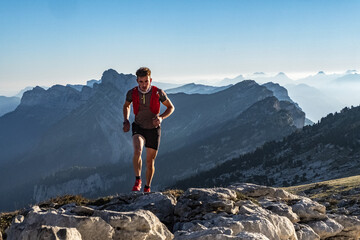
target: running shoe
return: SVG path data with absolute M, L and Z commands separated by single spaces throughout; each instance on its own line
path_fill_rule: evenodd
M 141 187 L 141 179 L 136 179 L 135 183 L 132 189 L 132 191 L 140 191 Z
M 148 192 L 147 193 L 151 191 L 150 188 L 151 187 L 144 187 L 144 192 Z

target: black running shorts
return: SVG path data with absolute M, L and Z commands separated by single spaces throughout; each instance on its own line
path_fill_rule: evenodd
M 156 128 L 152 129 L 146 129 L 142 128 L 134 122 L 132 124 L 132 136 L 139 134 L 145 138 L 145 147 L 150 148 L 157 150 L 158 150 L 159 144 L 160 144 L 161 130 L 160 126 Z

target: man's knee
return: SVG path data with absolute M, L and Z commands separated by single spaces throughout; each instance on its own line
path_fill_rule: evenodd
M 143 148 L 144 142 L 145 141 L 143 137 L 140 135 L 134 135 L 133 137 L 133 141 L 134 155 L 137 156 L 141 156 Z

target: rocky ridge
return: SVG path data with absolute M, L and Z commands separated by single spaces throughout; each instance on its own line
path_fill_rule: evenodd
M 334 213 L 328 214 L 325 206 L 306 197 L 292 194 L 282 189 L 275 188 L 245 183 L 238 183 L 225 188 L 190 188 L 180 195 L 173 191 L 161 192 L 154 192 L 149 194 L 139 193 L 129 193 L 96 200 L 83 205 L 72 203 L 64 205 L 53 203 L 49 205 L 38 205 L 21 211 L 14 218 L 11 225 L 5 232 L 4 239 L 41 239 L 45 238 L 60 239 L 211 239 L 232 239 L 253 240 L 282 239 L 286 240 L 347 239 L 360 239 L 360 221 L 358 216 L 350 216 Z
M 311 126 L 307 126 L 289 135 L 280 141 L 270 141 L 258 148 L 253 152 L 245 154 L 219 165 L 208 171 L 197 174 L 189 178 L 178 182 L 174 187 L 185 189 L 189 187 L 202 187 L 227 186 L 235 182 L 251 182 L 257 184 L 273 186 L 290 186 L 322 181 L 333 179 L 359 175 L 360 157 L 360 142 L 359 138 L 360 134 L 360 107 L 344 108 L 340 113 L 330 114 L 318 123 Z

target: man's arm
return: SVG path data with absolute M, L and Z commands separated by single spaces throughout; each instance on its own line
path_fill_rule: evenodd
M 163 119 L 167 118 L 168 117 L 174 112 L 175 108 L 170 99 L 168 99 L 161 103 L 166 106 L 166 110 L 159 116 L 154 119 L 153 122 L 153 123 L 156 127 L 160 125 Z
M 171 99 L 169 99 L 165 100 L 164 102 L 161 102 L 168 108 L 159 116 L 163 119 L 164 119 L 168 117 L 174 112 L 175 108 L 171 101 L 169 100 Z
M 123 108 L 123 117 L 124 115 L 123 130 L 124 132 L 128 132 L 130 129 L 130 124 L 129 120 L 130 112 L 130 108 L 131 102 L 125 101 Z

